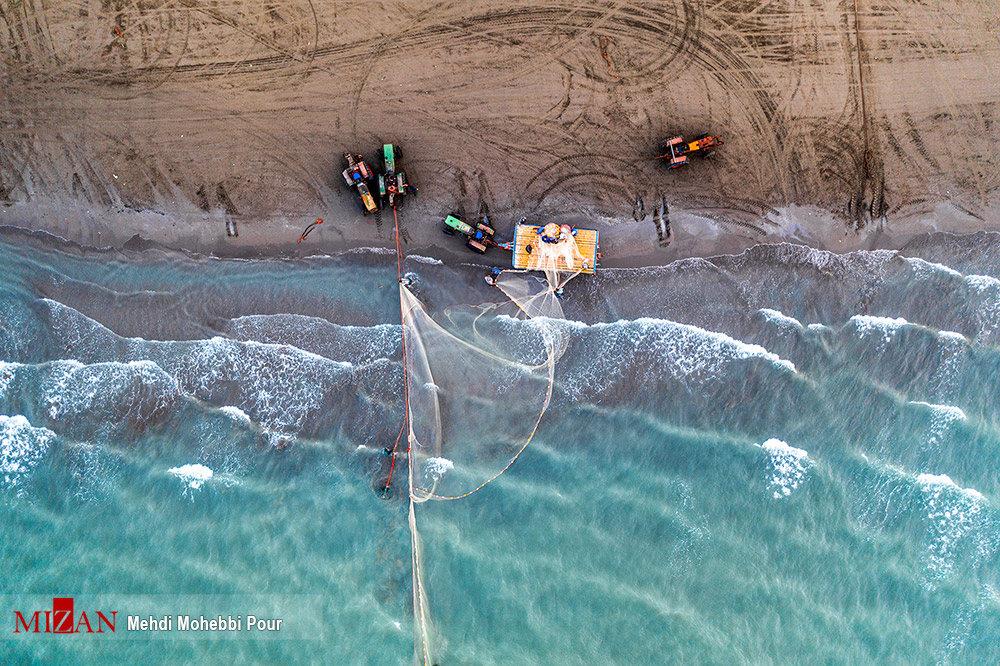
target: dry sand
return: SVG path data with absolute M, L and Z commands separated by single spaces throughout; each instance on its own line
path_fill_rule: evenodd
M 372 156 L 382 141 L 401 144 L 404 167 L 421 194 L 400 211 L 401 233 L 410 251 L 462 246 L 439 232 L 441 215 L 454 210 L 473 215 L 485 204 L 502 233 L 524 214 L 532 221 L 561 217 L 600 227 L 605 264 L 657 263 L 681 256 L 719 253 L 783 238 L 834 249 L 893 245 L 924 230 L 1000 229 L 1000 126 L 1000 6 L 993 0 L 898 1 L 832 0 L 611 2 L 320 2 L 316 0 L 0 0 L 0 224 L 46 230 L 85 245 L 119 246 L 136 234 L 165 245 L 216 254 L 311 254 L 392 242 L 392 215 L 363 219 L 339 177 L 344 149 Z M 673 172 L 654 159 L 663 137 L 716 133 L 727 141 L 714 157 Z M 327 220 L 301 246 L 294 243 L 302 228 L 317 217 Z M 227 217 L 236 221 L 239 237 L 226 236 Z

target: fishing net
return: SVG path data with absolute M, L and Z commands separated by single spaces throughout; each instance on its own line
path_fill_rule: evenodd
M 565 227 L 547 231 L 555 242 L 544 242 L 540 233 L 527 244 L 532 250 L 527 255 L 527 272 L 517 271 L 505 271 L 496 279 L 496 286 L 529 317 L 563 318 L 563 311 L 558 301 L 563 287 L 583 270 L 591 268 L 582 254 L 572 233 Z M 556 225 L 546 225 L 547 229 Z
M 564 330 L 553 321 L 563 316 L 557 292 L 580 271 L 579 251 L 571 237 L 532 253 L 537 258 L 533 272 L 504 271 L 495 283 L 519 309 L 507 308 L 517 316 L 504 315 L 501 304 L 456 307 L 432 317 L 405 284 L 399 285 L 403 326 L 408 460 L 416 663 L 431 666 L 433 629 L 424 574 L 424 553 L 418 526 L 419 505 L 430 500 L 457 500 L 477 492 L 506 471 L 530 443 L 551 401 L 556 363 L 565 349 Z

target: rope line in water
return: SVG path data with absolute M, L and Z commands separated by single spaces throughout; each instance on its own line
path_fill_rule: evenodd
M 404 404 L 404 416 L 400 432 L 392 448 L 389 474 L 382 493 L 386 493 L 390 488 L 394 470 L 398 446 L 403 433 L 407 430 L 409 414 L 409 377 L 407 361 L 407 348 L 406 329 L 404 321 L 405 316 L 402 298 L 400 298 L 400 311 L 401 333 Z M 397 262 L 397 271 L 398 283 L 402 284 L 403 274 L 403 260 L 396 208 L 393 207 Z M 410 444 L 410 439 L 408 435 L 407 440 L 407 451 L 409 460 Z

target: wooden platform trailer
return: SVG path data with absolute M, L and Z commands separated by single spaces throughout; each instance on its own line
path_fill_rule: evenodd
M 513 257 L 512 262 L 513 268 L 521 270 L 541 270 L 545 267 L 539 265 L 538 257 L 543 256 L 535 249 L 544 242 L 540 231 L 552 226 L 560 229 L 559 225 L 536 225 L 523 223 L 515 226 L 513 245 Z M 558 266 L 559 270 L 567 272 L 580 272 L 590 274 L 594 273 L 599 256 L 598 234 L 596 230 L 577 228 L 576 233 L 572 238 L 576 244 L 578 253 L 572 266 Z M 573 242 L 569 240 L 563 240 L 558 243 Z M 529 246 L 533 248 L 531 252 L 527 251 Z

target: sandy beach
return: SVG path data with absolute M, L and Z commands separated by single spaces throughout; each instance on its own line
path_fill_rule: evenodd
M 604 265 L 652 265 L 680 257 L 736 251 L 757 243 L 787 240 L 838 250 L 900 245 L 914 235 L 933 230 L 962 232 L 1000 227 L 1000 132 L 997 121 L 1000 92 L 1000 10 L 993 2 L 756 2 L 611 2 L 323 3 L 295 0 L 284 3 L 182 0 L 146 3 L 34 0 L 0 5 L 0 224 L 43 230 L 87 246 L 120 246 L 137 235 L 151 243 L 218 255 L 304 255 L 392 243 L 392 214 L 363 218 L 340 178 L 343 150 L 372 156 L 383 141 L 404 147 L 403 166 L 420 194 L 399 211 L 401 235 L 409 252 L 463 253 L 460 242 L 440 234 L 439 219 L 452 210 L 474 217 L 484 204 L 502 236 L 518 218 L 567 220 L 601 229 Z M 726 142 L 713 158 L 672 171 L 657 157 L 662 138 L 718 133 Z M 304 243 L 295 244 L 301 230 L 318 217 L 326 221 Z M 227 220 L 235 222 L 239 236 L 227 235 Z

